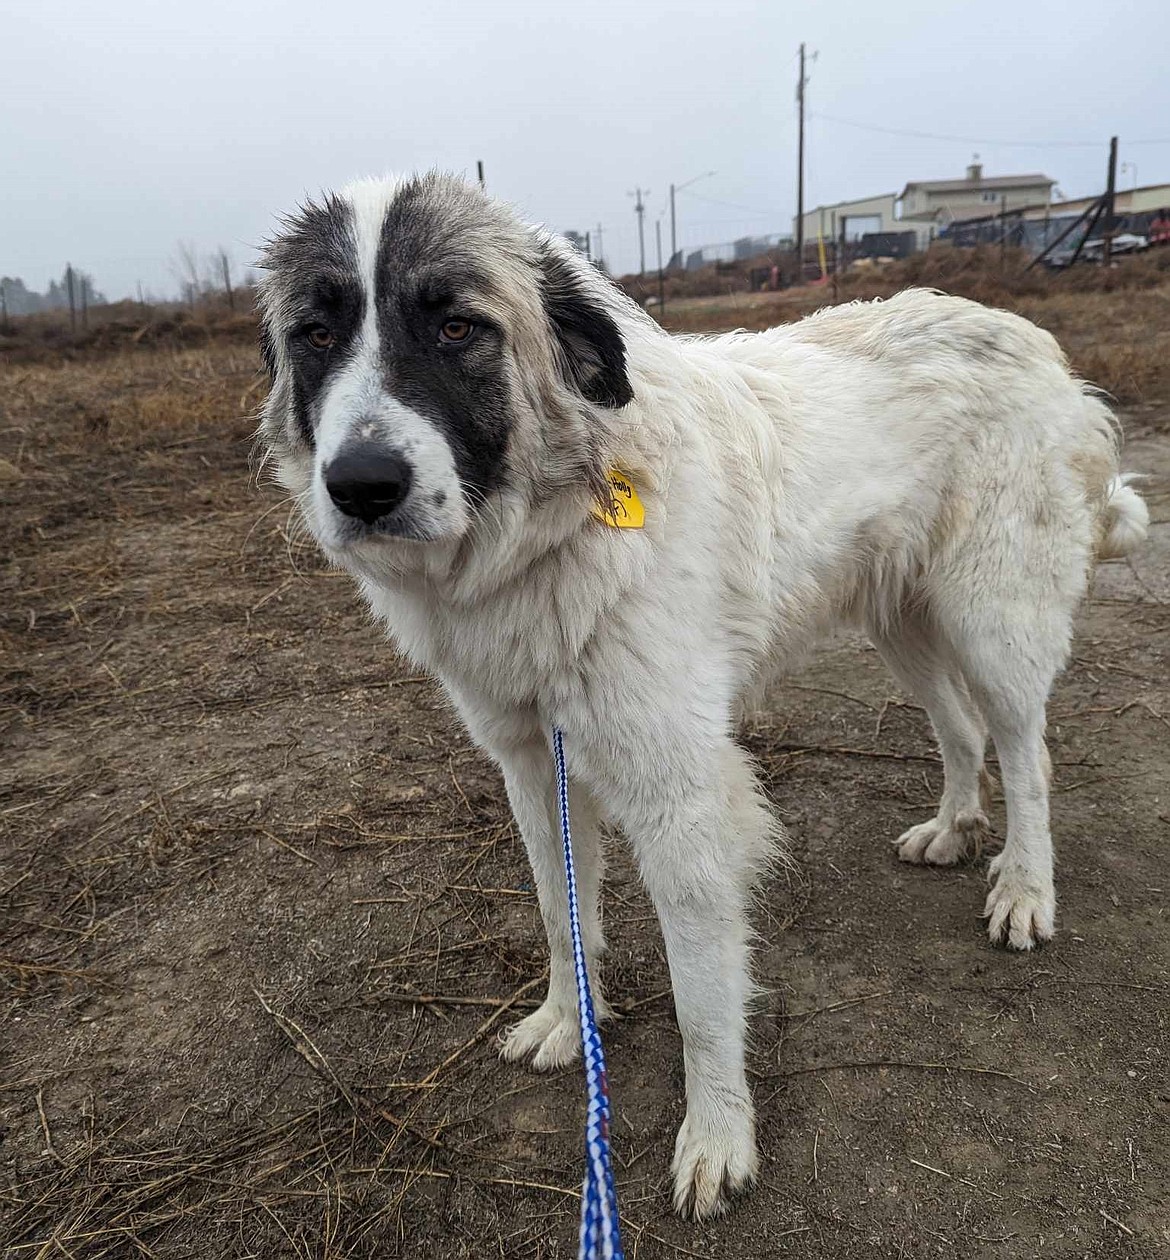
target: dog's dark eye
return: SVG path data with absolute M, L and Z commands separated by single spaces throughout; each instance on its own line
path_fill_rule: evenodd
M 471 336 L 475 329 L 475 325 L 469 320 L 456 318 L 445 321 L 439 331 L 440 341 L 446 344 L 458 344 L 466 342 Z
M 326 350 L 334 344 L 334 336 L 330 329 L 322 325 L 311 325 L 305 331 L 305 335 L 310 345 L 317 349 Z

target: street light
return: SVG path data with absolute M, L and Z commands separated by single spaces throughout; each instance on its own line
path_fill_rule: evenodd
M 680 191 L 703 179 L 713 176 L 717 173 L 713 169 L 696 176 L 680 185 L 670 184 L 671 256 L 670 257 L 672 262 L 677 252 L 675 194 Z

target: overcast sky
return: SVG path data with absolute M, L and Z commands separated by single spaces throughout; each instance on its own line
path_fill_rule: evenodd
M 988 175 L 1042 170 L 1070 197 L 1100 191 L 1111 133 L 1141 183 L 1170 182 L 1170 5 L 1165 0 L 949 3 L 945 0 L 726 0 L 722 3 L 488 0 L 321 0 L 165 2 L 161 0 L 39 1 L 5 6 L 0 22 L 0 274 L 18 275 L 38 291 L 70 261 L 89 270 L 110 298 L 131 294 L 137 281 L 159 293 L 177 288 L 169 264 L 180 239 L 206 251 L 225 245 L 241 268 L 250 261 L 278 211 L 358 175 L 438 166 L 474 175 L 476 159 L 485 161 L 488 187 L 556 230 L 603 227 L 606 258 L 617 271 L 637 266 L 633 188 L 647 188 L 647 243 L 653 259 L 654 218 L 664 214 L 668 185 L 715 170 L 678 197 L 680 243 L 689 247 L 789 229 L 795 205 L 796 53 L 801 39 L 819 56 L 810 62 L 807 205 L 898 190 L 910 179 L 957 178 L 977 151 Z M 926 132 L 954 139 L 888 134 Z

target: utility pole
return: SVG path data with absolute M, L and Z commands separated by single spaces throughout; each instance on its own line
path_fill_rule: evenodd
M 1112 247 L 1115 223 L 1115 202 L 1118 144 L 1118 137 L 1111 137 L 1104 210 L 1105 224 L 1103 240 L 1102 265 L 1107 268 L 1111 265 Z
M 71 332 L 76 333 L 76 302 L 75 293 L 74 272 L 71 264 L 67 264 L 66 276 L 70 310 Z
M 660 322 L 664 313 L 665 301 L 664 280 L 662 251 L 661 218 L 655 220 L 658 281 L 659 309 L 658 313 Z
M 599 267 L 605 269 L 605 261 L 603 249 L 603 230 L 600 222 L 596 225 L 597 249 L 597 254 L 596 258 Z
M 234 302 L 234 294 L 231 282 L 230 273 L 230 261 L 226 249 L 221 249 L 220 254 L 220 259 L 224 288 L 230 310 L 234 312 L 235 307 Z
M 795 238 L 797 261 L 797 284 L 803 283 L 804 211 L 804 166 L 805 120 L 806 58 L 805 45 L 802 41 L 799 51 L 799 77 L 797 90 L 798 112 L 799 119 L 798 130 L 797 212 Z
M 479 185 L 482 190 L 486 190 L 485 176 L 484 169 L 484 164 L 482 160 L 477 160 L 477 176 Z
M 80 286 L 81 308 L 81 317 L 82 329 L 87 331 L 88 323 L 88 276 L 83 272 L 81 276 Z
M 834 306 L 839 301 L 839 288 L 838 277 L 840 269 L 840 257 L 837 226 L 837 214 L 835 210 L 830 212 L 830 237 L 833 247 L 832 294 L 832 299 Z M 842 215 L 842 228 L 846 220 L 846 216 Z
M 1001 198 L 1001 210 L 1000 219 L 1001 271 L 1006 271 L 1007 245 L 1008 241 L 1007 218 L 1007 193 L 1002 193 Z
M 836 300 L 839 289 L 838 276 L 844 273 L 848 264 L 847 243 L 848 217 L 843 215 L 841 219 L 840 228 L 837 240 L 834 281 L 834 296 Z
M 669 197 L 670 207 L 670 243 L 671 247 L 670 260 L 672 264 L 677 252 L 675 196 L 676 190 L 675 184 L 671 183 Z
M 634 193 L 627 194 L 636 197 L 635 211 L 638 220 L 639 252 L 640 263 L 638 272 L 641 276 L 645 275 L 644 213 L 645 209 L 643 198 L 643 192 L 649 193 L 650 190 L 643 190 L 638 186 Z
M 670 239 L 671 249 L 668 265 L 672 264 L 678 251 L 676 228 L 676 211 L 675 207 L 677 191 L 682 191 L 701 180 L 715 175 L 716 171 L 712 170 L 703 173 L 692 178 L 680 185 L 671 184 L 669 196 L 671 227 L 671 235 Z

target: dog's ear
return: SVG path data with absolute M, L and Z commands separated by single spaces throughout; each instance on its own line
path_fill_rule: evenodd
M 542 288 L 545 307 L 559 346 L 561 361 L 569 383 L 589 401 L 603 407 L 620 408 L 632 400 L 633 394 L 627 371 L 625 343 L 616 320 L 587 290 L 570 265 L 546 249 L 542 261 Z

